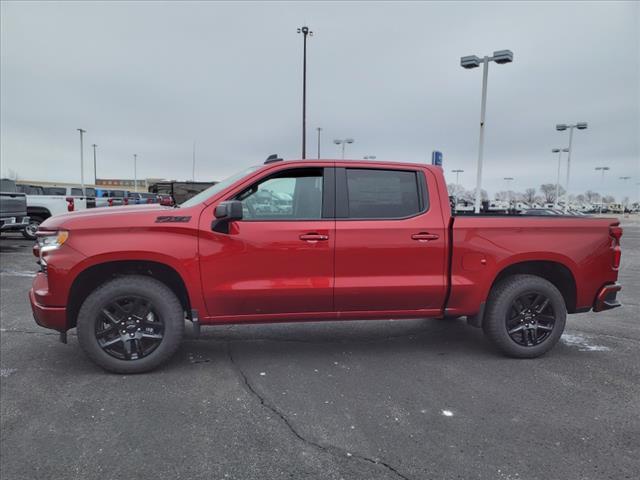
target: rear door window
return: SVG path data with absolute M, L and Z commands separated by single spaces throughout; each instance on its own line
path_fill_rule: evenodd
M 346 168 L 347 200 L 347 217 L 357 219 L 383 219 L 404 218 L 416 215 L 426 209 L 426 198 L 421 187 L 425 181 L 417 171 L 395 170 Z
M 71 188 L 71 195 L 74 196 L 83 196 L 83 192 L 81 188 Z
M 43 187 L 44 193 L 46 195 L 55 195 L 59 196 L 66 195 L 66 188 L 62 187 Z

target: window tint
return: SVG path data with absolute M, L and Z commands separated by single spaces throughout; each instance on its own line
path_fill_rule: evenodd
M 417 214 L 421 211 L 419 185 L 416 172 L 408 171 L 369 169 L 346 169 L 349 218 L 401 218 Z
M 66 188 L 62 187 L 43 187 L 44 193 L 46 195 L 66 195 Z
M 110 194 L 111 197 L 121 198 L 125 197 L 125 192 L 123 191 L 118 190 L 114 190 L 110 192 L 111 196 Z
M 93 197 L 92 198 L 96 196 L 96 190 L 93 188 L 85 188 L 86 196 L 91 197 Z
M 243 218 L 247 220 L 284 220 L 307 219 L 320 219 L 322 215 L 322 194 L 323 180 L 321 168 L 311 168 L 309 169 L 295 169 L 282 172 L 250 187 L 235 198 L 243 202 Z
M 71 195 L 74 196 L 83 196 L 83 192 L 81 188 L 71 188 Z

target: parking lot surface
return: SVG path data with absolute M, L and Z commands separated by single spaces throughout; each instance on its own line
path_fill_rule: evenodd
M 528 361 L 503 358 L 484 339 L 481 330 L 466 326 L 463 320 L 368 321 L 208 327 L 199 339 L 187 338 L 173 359 L 165 366 L 150 374 L 127 376 L 108 374 L 93 364 L 82 354 L 72 330 L 67 345 L 59 343 L 56 333 L 38 327 L 32 319 L 27 295 L 36 267 L 30 244 L 19 235 L 4 235 L 0 240 L 1 313 L 0 317 L 1 479 L 305 479 L 636 479 L 640 469 L 640 221 L 623 219 L 622 308 L 599 314 L 570 315 L 562 341 L 546 356 Z

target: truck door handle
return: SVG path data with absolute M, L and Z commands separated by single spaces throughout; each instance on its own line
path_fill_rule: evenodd
M 303 234 L 299 237 L 301 240 L 310 242 L 325 241 L 329 239 L 329 236 L 315 233 L 309 233 L 307 234 Z
M 420 241 L 424 241 L 437 240 L 440 236 L 436 234 L 432 234 L 425 232 L 419 232 L 421 233 L 414 234 L 410 237 L 414 240 Z
M 314 232 L 315 233 L 309 233 L 300 235 L 300 239 L 304 241 L 325 241 L 329 239 L 328 235 L 326 235 L 318 234 Z

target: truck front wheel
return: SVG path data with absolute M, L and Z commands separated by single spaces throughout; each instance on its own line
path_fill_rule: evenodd
M 564 331 L 567 311 L 563 296 L 553 284 L 545 279 L 532 275 L 513 275 L 502 280 L 493 288 L 488 299 L 487 308 L 483 322 L 483 329 L 488 338 L 506 355 L 521 358 L 533 358 L 544 354 L 555 345 Z
M 79 311 L 77 325 L 78 340 L 85 353 L 96 363 L 105 369 L 117 373 L 138 373 L 150 371 L 169 359 L 179 346 L 184 332 L 184 313 L 182 305 L 172 290 L 163 283 L 153 278 L 139 275 L 130 275 L 113 279 L 97 288 L 86 298 Z

